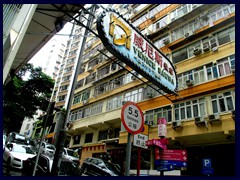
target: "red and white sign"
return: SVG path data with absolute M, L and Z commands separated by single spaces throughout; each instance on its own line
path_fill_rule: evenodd
M 146 146 L 156 146 L 162 149 L 167 149 L 167 146 L 166 145 L 168 144 L 168 140 L 165 138 L 163 139 L 154 139 L 146 141 Z
M 123 107 L 121 113 L 121 119 L 124 126 L 129 133 L 133 134 L 137 134 L 141 132 L 143 128 L 144 122 L 144 118 L 142 110 L 139 107 L 136 103 L 132 102 L 128 101 L 130 102 L 126 102 Z
M 187 151 L 185 150 L 160 150 L 156 148 L 155 149 L 155 160 L 167 160 L 182 161 L 187 161 Z
M 161 137 L 166 137 L 167 135 L 167 125 L 166 127 L 167 122 L 165 118 L 159 118 L 158 121 L 158 136 Z

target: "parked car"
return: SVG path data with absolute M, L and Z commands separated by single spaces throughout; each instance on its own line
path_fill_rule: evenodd
M 82 164 L 81 169 L 84 174 L 96 176 L 119 176 L 124 175 L 121 172 L 119 165 L 114 164 L 104 160 L 98 158 L 90 157 L 86 159 L 85 159 L 83 163 Z
M 4 134 L 3 135 L 3 151 L 5 146 L 7 136 Z
M 42 142 L 40 149 L 40 153 L 47 154 L 53 156 L 55 153 L 56 149 L 54 145 L 46 142 Z M 36 145 L 36 153 L 39 147 L 40 143 L 40 142 Z
M 3 154 L 3 161 L 6 163 L 8 171 L 11 168 L 22 169 L 23 165 L 23 161 L 29 158 L 36 156 L 36 153 L 32 150 L 30 146 L 26 145 L 19 144 L 13 143 L 8 143 L 5 147 Z
M 40 154 L 37 167 L 35 172 L 35 176 L 50 176 L 52 168 L 54 158 L 55 157 L 44 154 Z M 60 167 L 58 171 L 58 176 L 81 176 L 81 171 L 76 164 L 71 161 L 70 160 L 63 157 L 62 156 Z M 36 157 L 32 157 L 34 158 L 30 158 L 23 162 L 23 176 L 32 176 L 36 160 Z
M 73 149 L 64 148 L 63 153 L 63 157 L 64 157 L 74 162 L 75 163 L 77 164 L 75 165 L 79 165 L 79 157 L 76 151 L 72 150 Z

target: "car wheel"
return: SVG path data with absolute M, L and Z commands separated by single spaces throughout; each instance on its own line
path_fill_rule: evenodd
M 86 174 L 88 170 L 87 169 L 86 167 L 83 171 L 84 174 Z
M 6 166 L 6 174 L 9 175 L 10 175 L 11 165 L 11 161 L 10 157 L 7 161 Z

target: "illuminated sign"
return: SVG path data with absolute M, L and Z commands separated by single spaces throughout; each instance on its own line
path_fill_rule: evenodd
M 99 36 L 102 42 L 109 52 L 110 51 L 117 58 L 122 61 L 144 77 L 154 84 L 159 88 L 167 93 L 172 93 L 176 94 L 177 86 L 177 77 L 176 72 L 173 65 L 167 57 L 161 52 L 146 38 L 134 27 L 118 13 L 111 9 L 107 9 L 106 11 L 101 14 L 97 20 L 97 28 Z

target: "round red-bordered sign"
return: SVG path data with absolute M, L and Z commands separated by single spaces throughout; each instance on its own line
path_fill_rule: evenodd
M 132 134 L 137 134 L 141 132 L 143 128 L 144 122 L 144 118 L 142 110 L 139 107 L 136 103 L 128 101 L 123 105 L 121 113 L 121 119 L 124 126 L 127 131 Z

